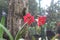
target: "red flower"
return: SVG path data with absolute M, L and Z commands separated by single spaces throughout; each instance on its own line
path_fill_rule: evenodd
M 46 16 L 42 16 L 38 17 L 38 26 L 44 25 L 46 21 Z
M 25 24 L 27 21 L 30 26 L 34 21 L 34 16 L 33 16 L 29 13 L 28 13 L 23 17 L 24 19 Z
M 60 22 L 57 22 L 57 26 L 60 26 Z

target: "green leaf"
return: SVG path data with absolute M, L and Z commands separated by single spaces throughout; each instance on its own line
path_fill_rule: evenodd
M 50 40 L 55 40 L 56 38 L 57 36 L 58 38 L 58 34 L 57 34 Z
M 13 40 L 13 38 L 9 31 L 0 23 L 0 27 L 6 32 L 10 39 L 11 40 Z
M 36 37 L 32 36 L 32 40 L 35 40 L 35 38 Z
M 27 30 L 26 31 L 25 25 L 27 24 L 26 22 L 18 32 L 15 38 L 15 40 L 19 40 L 19 39 L 23 37 L 21 36 L 25 36 L 22 34 L 25 34 Z
M 4 32 L 2 28 L 0 26 L 0 38 L 3 38 L 3 32 Z M 1 20 L 1 24 L 4 25 L 5 25 L 5 17 L 3 16 Z

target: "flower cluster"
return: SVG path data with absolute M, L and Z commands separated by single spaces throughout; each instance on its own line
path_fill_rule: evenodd
M 25 24 L 27 22 L 28 25 L 31 25 L 35 20 L 34 21 L 34 16 L 33 16 L 29 13 L 28 13 L 23 17 L 24 19 Z M 39 16 L 38 19 L 38 23 L 37 21 L 38 26 L 44 25 L 46 21 L 46 16 Z

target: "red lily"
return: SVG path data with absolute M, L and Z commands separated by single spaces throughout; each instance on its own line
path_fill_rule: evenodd
M 44 25 L 46 21 L 46 16 L 39 16 L 38 19 L 38 26 Z
M 24 19 L 25 24 L 27 21 L 28 25 L 31 25 L 34 21 L 34 16 L 33 16 L 29 13 L 28 13 L 23 17 Z

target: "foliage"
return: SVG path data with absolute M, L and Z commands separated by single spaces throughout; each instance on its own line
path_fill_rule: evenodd
M 5 23 L 5 16 L 2 16 L 2 18 L 0 24 L 0 38 L 3 38 L 4 31 L 7 33 L 10 39 L 11 40 L 13 40 L 13 38 L 7 29 L 4 27 Z
M 3 25 L 5 25 L 5 17 L 3 16 L 0 23 Z M 3 30 L 0 26 L 0 38 L 3 38 Z
M 29 11 L 32 15 L 36 15 L 37 11 L 37 4 L 36 0 L 28 0 L 29 4 L 28 2 L 29 7 Z
M 35 38 L 36 37 L 32 36 L 32 40 L 35 40 Z
M 50 6 L 46 10 L 47 13 L 49 14 L 47 15 L 47 24 L 48 24 L 47 30 L 52 30 L 53 29 L 54 30 L 54 26 L 56 26 L 56 25 L 54 25 L 52 26 L 52 23 L 55 24 L 55 23 L 53 23 L 53 22 L 57 22 L 58 20 L 60 20 L 59 14 L 60 14 L 59 10 L 60 10 L 60 7 L 58 5 L 60 5 L 60 4 L 58 4 L 58 1 L 56 3 L 54 3 L 54 0 L 51 0 L 51 3 Z M 58 5 L 57 4 L 58 4 Z
M 13 38 L 9 31 L 0 23 L 0 27 L 6 32 L 10 39 L 11 40 L 13 40 Z
M 8 12 L 8 0 L 0 0 L 0 19 L 1 21 L 2 14 L 2 10 L 4 10 L 7 14 Z
M 0 0 L 0 13 L 4 7 L 5 12 L 6 10 L 7 12 L 8 4 L 8 0 Z
M 58 36 L 58 34 L 57 34 L 50 40 L 55 40 Z
M 15 38 L 15 40 L 19 40 L 19 39 L 23 37 L 21 36 L 25 36 L 22 34 L 26 34 L 26 30 L 27 31 L 25 27 L 26 24 L 24 24 L 20 30 L 18 32 Z

